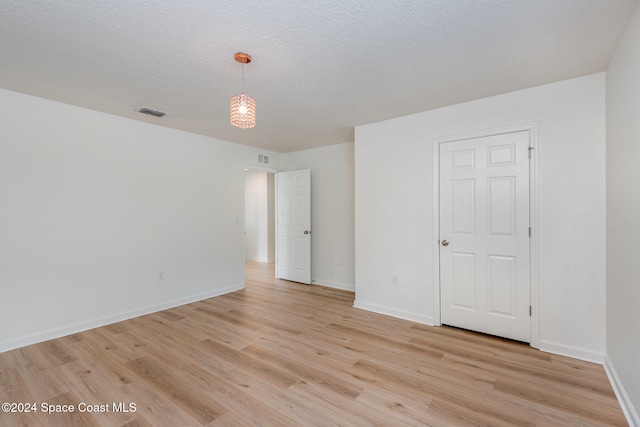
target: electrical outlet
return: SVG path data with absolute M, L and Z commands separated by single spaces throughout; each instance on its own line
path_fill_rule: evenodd
M 339 261 L 339 265 L 342 266 L 344 266 L 344 259 L 341 258 Z
M 159 271 L 157 277 L 157 281 L 164 281 L 165 278 L 164 271 Z
M 400 284 L 399 280 L 399 276 L 396 274 L 392 274 L 391 279 L 391 283 L 394 287 L 398 287 Z

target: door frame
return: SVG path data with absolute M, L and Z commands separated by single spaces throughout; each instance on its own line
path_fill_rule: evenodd
M 244 263 L 248 262 L 246 255 L 246 215 L 247 211 L 246 200 L 246 172 L 250 171 L 253 172 L 262 172 L 273 175 L 274 186 L 273 190 L 274 194 L 273 196 L 274 210 L 275 211 L 276 196 L 275 191 L 275 174 L 279 172 L 277 169 L 263 167 L 251 165 L 242 165 L 245 181 L 245 185 L 243 193 L 243 208 L 244 216 L 242 217 L 242 221 L 244 232 L 243 231 L 244 249 Z M 276 219 L 275 212 L 273 217 L 269 223 L 273 222 L 274 232 L 274 237 L 273 235 L 274 243 L 274 264 L 275 262 L 275 237 Z M 267 216 L 268 218 L 268 211 Z
M 243 171 L 243 178 L 245 171 L 257 171 L 269 173 L 274 174 L 274 204 L 278 203 L 277 202 L 277 195 L 275 189 L 275 174 L 281 171 L 280 170 L 272 168 L 246 164 L 242 164 L 241 167 Z M 246 191 L 245 187 L 243 185 L 243 197 L 242 202 L 243 210 L 243 214 L 241 223 L 243 227 L 243 255 L 244 263 L 247 263 L 245 246 L 246 244 L 245 223 L 246 207 L 245 203 Z M 274 230 L 277 225 L 275 214 L 274 216 Z M 243 283 L 245 282 L 244 273 L 243 274 Z
M 433 209 L 432 213 L 433 223 L 432 228 L 434 239 L 432 243 L 434 274 L 433 317 L 434 325 L 441 326 L 440 254 L 440 191 L 439 166 L 440 144 L 458 141 L 524 131 L 529 131 L 529 144 L 531 156 L 529 167 L 529 211 L 531 234 L 529 241 L 530 253 L 529 257 L 530 277 L 530 301 L 532 312 L 530 321 L 531 329 L 530 347 L 539 348 L 539 314 L 540 308 L 538 278 L 539 267 L 538 263 L 539 259 L 538 250 L 539 245 L 538 232 L 538 203 L 539 199 L 538 188 L 538 166 L 539 148 L 536 122 L 531 122 L 516 125 L 491 129 L 459 133 L 433 139 Z

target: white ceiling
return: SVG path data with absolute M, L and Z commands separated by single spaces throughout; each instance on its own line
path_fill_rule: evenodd
M 0 0 L 0 87 L 122 116 L 280 152 L 285 152 L 351 141 L 355 126 L 606 70 L 611 55 L 638 0 L 209 0 Z M 242 90 L 241 66 L 232 59 L 238 50 L 252 54 L 254 61 L 245 66 L 245 88 L 257 101 L 257 127 L 243 131 L 229 126 L 228 98 Z M 161 120 L 135 112 L 141 105 L 168 112 Z

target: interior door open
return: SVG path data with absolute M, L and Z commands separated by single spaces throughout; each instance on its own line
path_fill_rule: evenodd
M 530 243 L 529 200 L 529 131 L 523 131 L 443 143 L 440 146 L 439 164 L 440 176 L 440 256 L 441 323 L 522 341 L 530 342 L 530 280 L 529 247 Z
M 307 284 L 311 284 L 311 173 L 309 169 L 276 173 L 276 180 L 276 277 Z

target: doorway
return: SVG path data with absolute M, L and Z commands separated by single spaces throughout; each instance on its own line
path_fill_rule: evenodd
M 271 263 L 275 262 L 275 196 L 274 173 L 261 170 L 245 169 L 245 262 L 254 261 L 258 262 Z

